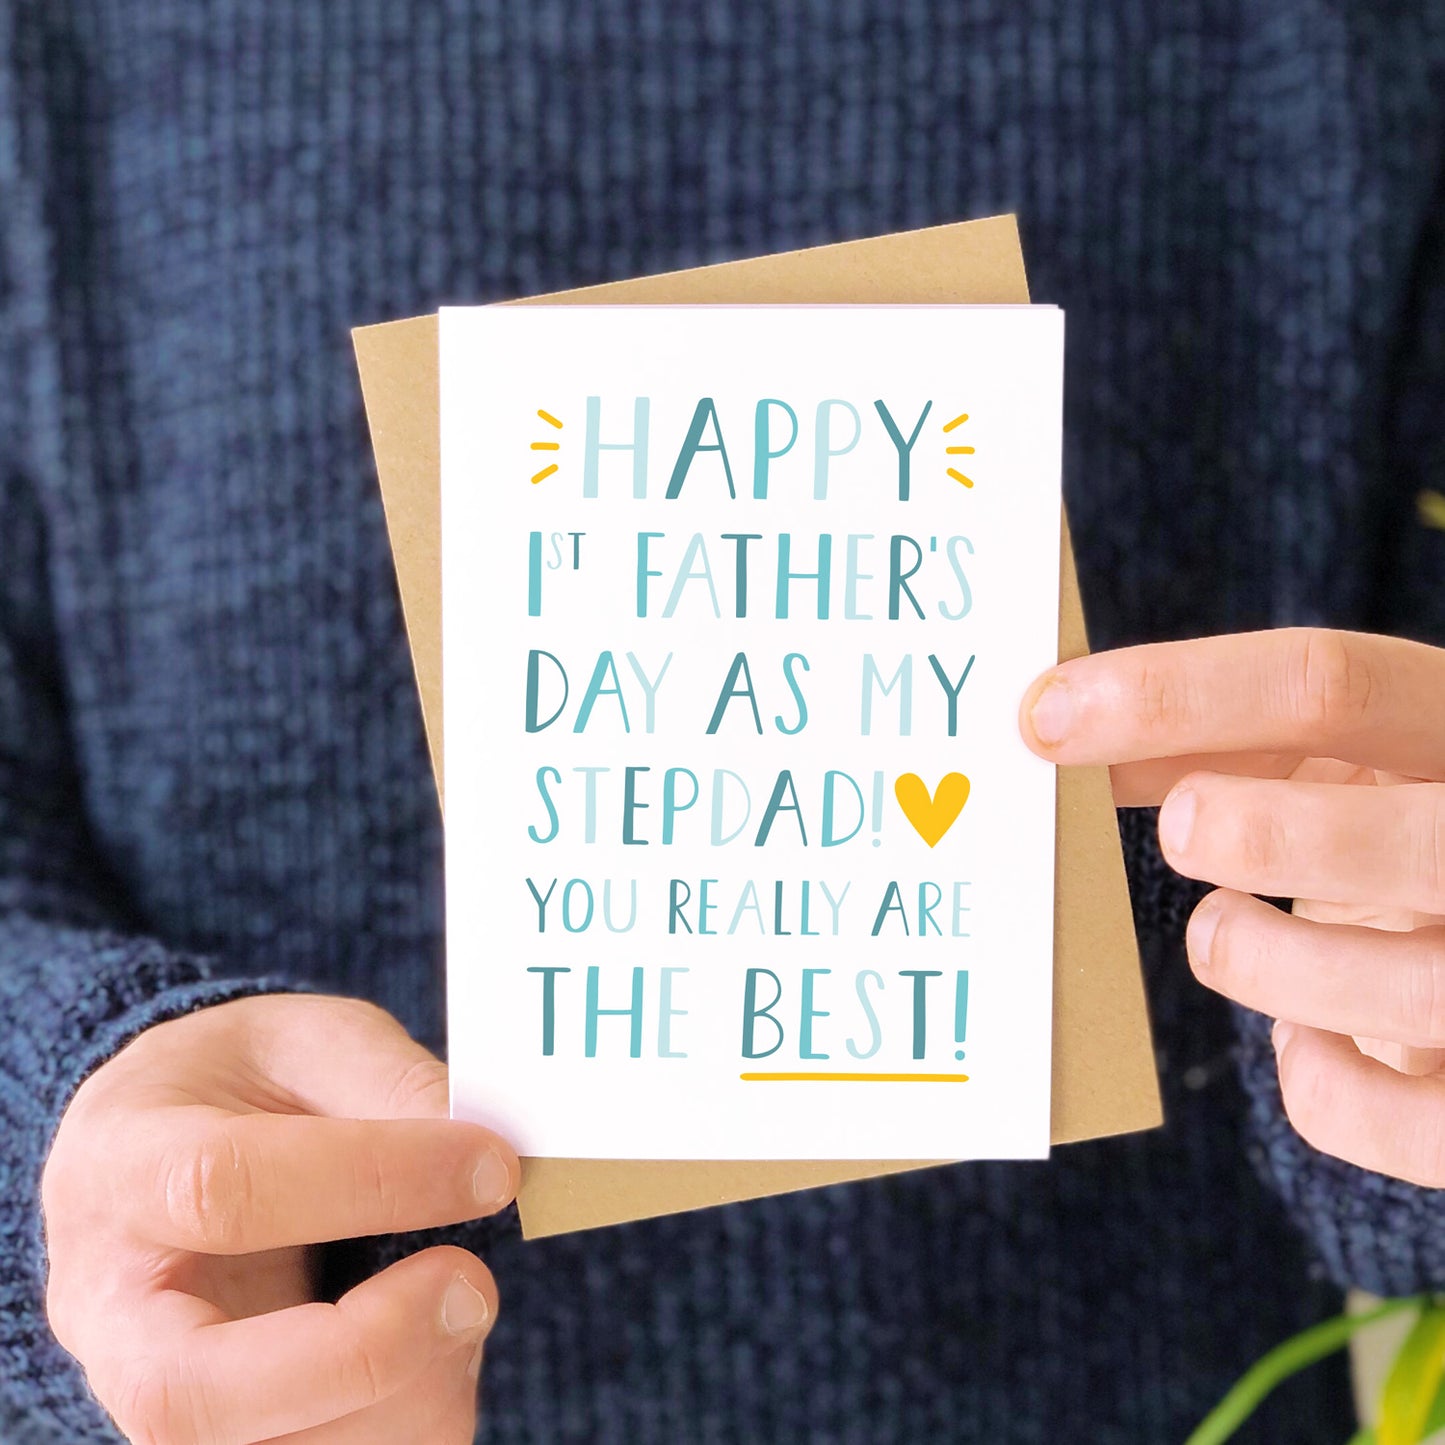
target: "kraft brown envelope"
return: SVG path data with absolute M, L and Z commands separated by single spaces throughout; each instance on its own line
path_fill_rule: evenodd
M 1106 769 L 1071 769 L 1058 775 L 1054 1007 L 1051 1137 L 1054 1144 L 1150 1128 L 1163 1120 L 1117 825 Z M 1005 216 L 585 288 L 513 304 L 761 303 L 1025 303 L 1029 296 L 1014 217 Z M 438 329 L 435 315 L 358 328 L 353 337 L 438 790 L 443 782 Z M 523 1231 L 532 1238 L 916 1168 L 941 1161 L 735 1162 L 532 1159 L 525 1162 L 519 1202 Z M 1067 660 L 1088 650 L 1069 536 L 1065 525 L 1061 558 L 1060 657 Z

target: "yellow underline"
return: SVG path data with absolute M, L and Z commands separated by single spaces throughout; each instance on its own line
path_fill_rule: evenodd
M 905 1082 L 960 1083 L 969 1081 L 969 1076 L 961 1073 L 884 1073 L 808 1071 L 804 1072 L 745 1072 L 738 1075 L 742 1081 L 778 1082 L 783 1081 L 876 1082 Z

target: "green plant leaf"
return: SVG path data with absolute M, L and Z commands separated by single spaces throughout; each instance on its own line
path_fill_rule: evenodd
M 1434 1401 L 1429 1412 L 1423 1432 L 1423 1438 L 1428 1439 L 1437 1432 L 1445 1428 L 1445 1380 L 1443 1380 L 1437 1389 Z
M 1434 1400 L 1430 1408 L 1422 1434 L 1422 1439 L 1429 1440 L 1438 1432 L 1445 1430 L 1445 1378 L 1437 1387 Z
M 1419 1309 L 1424 1303 L 1422 1296 L 1387 1301 L 1361 1314 L 1336 1316 L 1310 1327 L 1275 1347 L 1251 1367 L 1188 1438 L 1184 1445 L 1219 1445 L 1231 1438 L 1270 1392 L 1285 1379 L 1344 1347 L 1355 1332 L 1379 1319 L 1407 1309 Z
M 1382 1390 L 1377 1431 L 1378 1445 L 1418 1445 L 1424 1437 L 1445 1376 L 1445 1309 L 1432 1305 L 1424 1308 L 1396 1357 Z

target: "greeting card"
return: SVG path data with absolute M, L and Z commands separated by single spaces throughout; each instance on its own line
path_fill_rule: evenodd
M 449 1031 L 454 1112 L 498 1129 L 527 1156 L 701 1159 L 991 1158 L 1040 1156 L 1048 1150 L 1054 851 L 1054 770 L 1025 750 L 1017 731 L 1018 698 L 1057 652 L 1062 314 L 1051 307 L 589 307 L 448 309 L 441 314 L 442 570 L 448 761 L 447 867 Z
M 1155 1126 L 1161 1107 L 1107 769 L 1078 767 L 1057 773 L 1051 1137 L 1055 1144 Z M 1001 216 L 631 279 L 519 301 L 520 306 L 636 304 L 987 304 L 1028 302 L 1028 293 L 1015 219 Z M 441 630 L 440 409 L 438 317 L 430 315 L 360 327 L 352 334 L 439 799 L 446 793 Z M 523 1234 L 531 1238 L 925 1166 L 935 1160 L 648 1160 L 524 1157 L 519 1209 Z M 1088 651 L 1080 597 L 1065 524 L 1060 549 L 1059 657 L 1067 659 Z

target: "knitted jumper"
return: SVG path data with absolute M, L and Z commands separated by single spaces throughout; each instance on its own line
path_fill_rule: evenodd
M 1445 485 L 1445 17 L 1430 3 L 1322 0 L 469 0 L 0 0 L 0 1441 L 99 1442 L 118 1438 L 45 1324 L 37 1178 L 58 1117 L 80 1078 L 148 1024 L 252 990 L 299 985 L 375 998 L 432 1048 L 444 1049 L 441 829 L 349 345 L 353 324 L 1007 210 L 1019 212 L 1035 297 L 1068 309 L 1066 489 L 1095 646 L 1309 622 L 1445 638 L 1445 534 L 1417 520 L 1416 495 Z M 529 1244 L 513 1222 L 328 1248 L 330 1291 L 438 1236 L 481 1250 L 499 1278 L 505 1306 L 488 1350 L 481 1438 L 494 1442 L 795 1442 L 1176 1445 L 1234 1377 L 1272 1342 L 1338 1305 L 1337 1282 L 1395 1293 L 1445 1285 L 1445 1199 L 1317 1156 L 1284 1123 L 1264 1021 L 1240 1017 L 1190 978 L 1180 939 L 1196 890 L 1161 865 L 1149 813 L 1122 818 L 1169 1123 L 1151 1134 L 1058 1149 L 1049 1163 L 954 1166 Z M 1318 1445 L 1349 1433 L 1342 1374 L 1324 1367 L 1288 1387 L 1244 1439 Z

